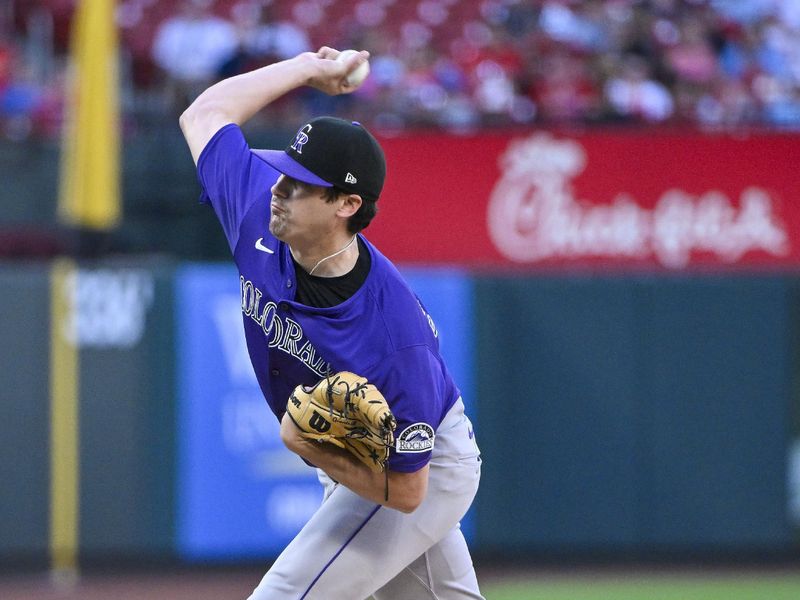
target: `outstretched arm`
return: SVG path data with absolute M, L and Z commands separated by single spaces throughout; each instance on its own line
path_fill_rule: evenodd
M 270 103 L 292 90 L 305 85 L 312 87 L 331 95 L 349 93 L 358 88 L 347 83 L 346 77 L 368 58 L 368 52 L 362 51 L 341 62 L 335 61 L 340 51 L 323 46 L 317 53 L 308 52 L 286 60 L 220 81 L 207 89 L 180 116 L 180 126 L 186 139 L 195 163 L 206 144 L 221 127 L 229 123 L 243 124 Z
M 281 437 L 286 447 L 323 470 L 327 475 L 367 500 L 407 513 L 413 512 L 425 498 L 427 491 L 429 464 L 411 474 L 388 470 L 388 501 L 385 497 L 386 489 L 385 474 L 374 472 L 346 451 L 329 443 L 322 443 L 302 437 L 298 428 L 286 412 L 281 422 Z

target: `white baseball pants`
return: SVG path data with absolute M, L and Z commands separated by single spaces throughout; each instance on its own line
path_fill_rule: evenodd
M 469 551 L 458 523 L 471 504 L 478 488 L 481 463 L 471 423 L 464 413 L 463 403 L 459 399 L 437 429 L 430 467 L 428 490 L 425 499 L 413 513 L 407 514 L 367 501 L 343 486 L 335 483 L 320 471 L 320 480 L 326 485 L 325 498 L 321 506 L 295 538 L 280 555 L 248 600 L 363 600 L 371 596 L 376 600 L 482 600 Z

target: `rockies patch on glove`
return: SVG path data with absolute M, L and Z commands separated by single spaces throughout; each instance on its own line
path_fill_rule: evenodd
M 383 472 L 394 440 L 395 419 L 385 399 L 379 390 L 365 378 L 350 372 L 343 371 L 324 378 L 313 387 L 297 386 L 287 402 L 287 411 L 303 437 L 323 442 L 329 442 L 347 450 L 375 472 Z

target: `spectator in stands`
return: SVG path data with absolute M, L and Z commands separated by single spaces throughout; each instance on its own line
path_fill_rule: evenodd
M 276 19 L 268 0 L 242 0 L 231 7 L 230 15 L 236 32 L 238 42 L 236 48 L 218 70 L 219 78 L 225 78 L 253 70 L 262 66 L 289 58 L 313 49 L 308 35 L 297 25 L 289 21 Z M 255 116 L 254 123 L 269 124 L 292 122 L 307 120 L 306 102 L 298 98 L 314 95 L 314 90 L 301 89 L 275 100 L 272 111 Z M 329 109 L 320 112 L 336 113 Z
M 740 79 L 723 77 L 718 80 L 698 98 L 694 111 L 695 121 L 706 127 L 717 129 L 732 129 L 753 124 L 758 122 L 758 108 L 754 98 L 748 86 Z
M 232 18 L 237 31 L 239 42 L 238 49 L 226 66 L 223 75 L 229 76 L 248 71 L 270 63 L 286 59 L 311 50 L 312 46 L 307 34 L 294 23 L 275 19 L 271 7 L 262 0 L 245 0 L 234 5 L 231 11 Z
M 224 64 L 237 52 L 239 43 L 236 30 L 231 22 L 214 15 L 210 9 L 213 0 L 184 0 L 181 13 L 164 21 L 157 30 L 153 46 L 153 59 L 167 76 L 167 91 L 173 108 L 179 112 L 218 77 Z
M 36 113 L 41 104 L 43 94 L 42 90 L 33 77 L 31 70 L 25 63 L 22 56 L 10 44 L 0 43 L 0 133 L 8 139 L 20 141 L 28 138 L 34 131 Z
M 407 68 L 402 81 L 396 92 L 402 94 L 404 104 L 404 109 L 408 116 L 409 123 L 419 125 L 435 125 L 439 114 L 446 109 L 447 93 L 436 77 L 435 66 L 438 54 L 429 46 L 425 45 L 408 49 L 404 59 Z
M 312 50 L 312 46 L 308 36 L 298 25 L 290 21 L 276 19 L 271 5 L 256 1 L 248 1 L 234 8 L 234 14 L 240 11 L 249 11 L 252 15 L 249 25 L 242 33 L 242 45 L 250 55 L 262 60 L 266 58 L 276 61 L 284 60 L 295 56 L 303 52 Z
M 762 122 L 768 125 L 784 128 L 800 129 L 800 93 L 797 87 L 792 85 L 789 81 L 765 73 L 760 75 L 753 81 L 753 87 L 757 98 L 761 106 L 760 116 Z
M 582 3 L 566 3 L 558 1 L 548 0 L 544 3 L 540 16 L 539 25 L 546 34 L 554 40 L 564 43 L 573 48 L 591 51 L 599 50 L 605 47 L 605 32 L 601 21 L 597 17 L 597 11 L 600 3 L 595 0 L 588 0 Z
M 10 43 L 0 40 L 0 90 L 4 89 L 10 82 L 12 78 L 12 68 L 15 52 L 15 48 Z
M 709 27 L 705 22 L 687 16 L 680 24 L 674 43 L 668 45 L 664 50 L 665 64 L 676 79 L 691 83 L 708 84 L 715 78 L 718 72 L 717 56 L 711 45 Z
M 535 84 L 530 93 L 535 101 L 541 119 L 548 122 L 556 122 L 596 120 L 600 113 L 600 94 L 590 72 L 590 63 L 583 57 L 564 50 L 557 50 L 545 56 L 535 65 Z
M 650 77 L 649 66 L 640 56 L 629 54 L 621 59 L 618 73 L 609 80 L 605 87 L 605 95 L 614 115 L 628 120 L 639 119 L 650 122 L 661 122 L 672 116 L 674 109 L 674 101 L 668 89 L 661 83 Z

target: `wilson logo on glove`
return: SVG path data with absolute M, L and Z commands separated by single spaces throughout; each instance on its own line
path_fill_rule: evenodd
M 315 410 L 311 416 L 308 423 L 311 428 L 316 431 L 320 433 L 326 433 L 331 427 L 331 423 L 327 420 Z

